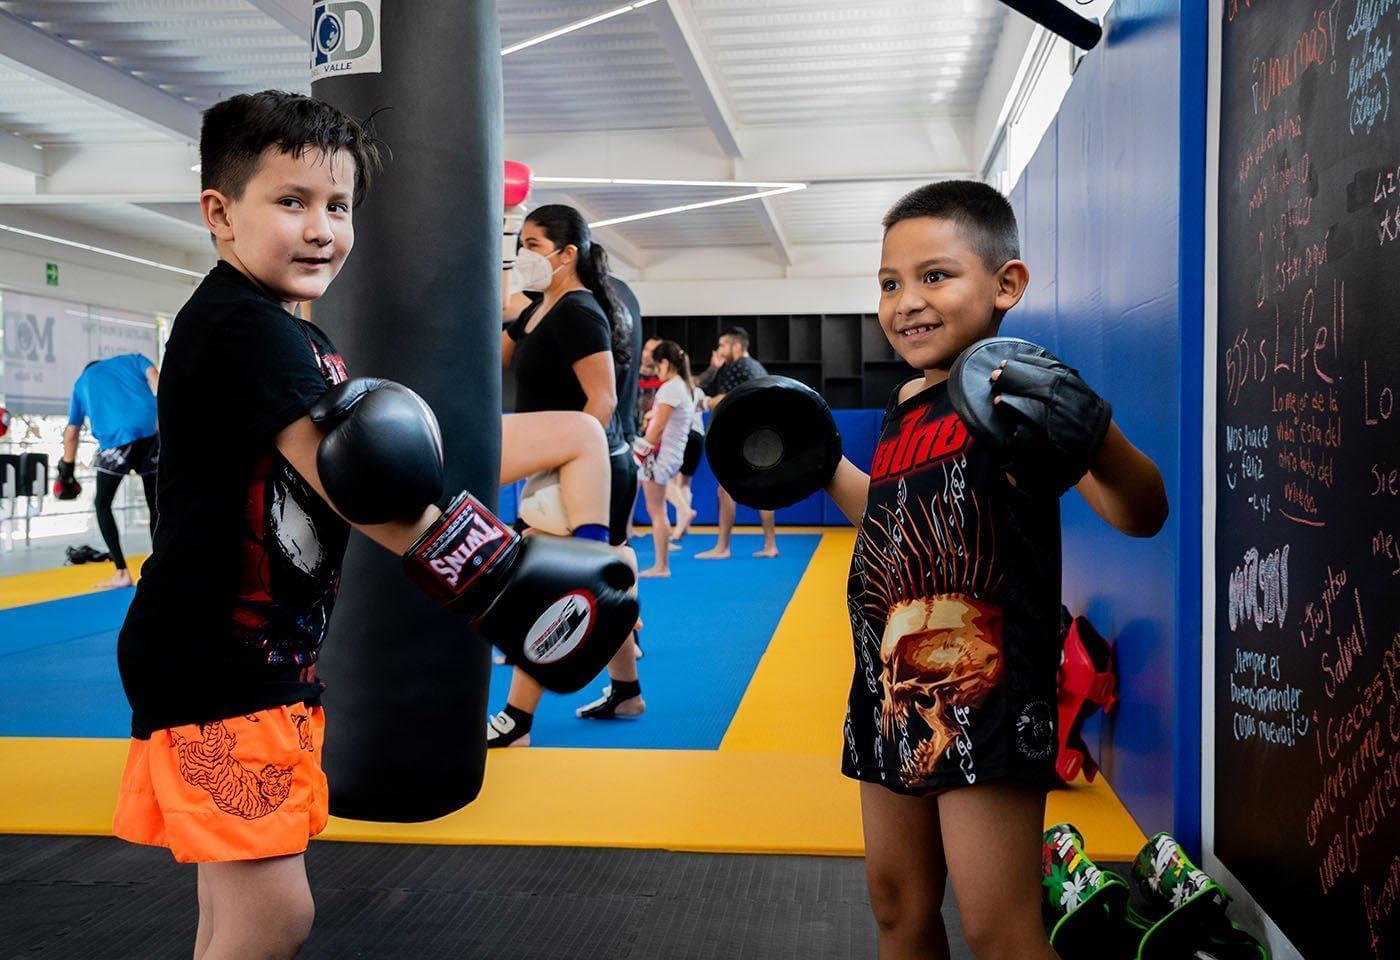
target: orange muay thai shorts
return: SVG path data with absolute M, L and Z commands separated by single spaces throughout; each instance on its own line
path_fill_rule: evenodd
M 321 764 L 324 735 L 323 709 L 297 704 L 203 724 L 192 724 L 155 731 L 148 740 L 131 740 L 113 824 L 116 836 L 132 842 L 167 847 L 178 862 L 212 862 L 261 859 L 305 852 L 310 838 L 325 829 L 328 812 L 328 786 Z

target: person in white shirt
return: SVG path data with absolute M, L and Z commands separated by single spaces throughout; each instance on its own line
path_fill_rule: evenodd
M 639 577 L 669 577 L 669 525 L 665 503 L 667 484 L 681 469 L 694 411 L 689 360 L 684 350 L 674 341 L 665 340 L 654 346 L 653 355 L 661 385 L 657 391 L 645 435 L 634 440 L 633 451 L 638 463 L 645 502 L 651 522 L 655 554 L 653 565 L 640 573 Z
M 670 550 L 681 550 L 681 541 L 697 514 L 693 508 L 691 482 L 703 456 L 704 434 L 703 414 L 706 408 L 706 396 L 702 389 L 692 383 L 691 390 L 693 402 L 690 432 L 687 438 L 680 470 L 667 484 L 666 501 L 675 508 L 677 520 L 670 533 Z

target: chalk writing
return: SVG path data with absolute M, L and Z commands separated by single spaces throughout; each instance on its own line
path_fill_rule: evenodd
M 1236 567 L 1230 576 L 1229 589 L 1229 625 L 1232 632 L 1242 624 L 1252 621 L 1256 629 L 1262 631 L 1265 624 L 1284 625 L 1287 610 L 1289 545 L 1272 551 L 1261 559 L 1258 549 L 1252 547 L 1245 553 L 1242 564 Z
M 1334 0 L 1330 7 L 1314 13 L 1311 25 L 1299 34 L 1286 54 L 1259 57 L 1254 62 L 1252 70 L 1254 78 L 1252 89 L 1256 114 L 1269 109 L 1272 101 L 1293 86 L 1308 69 L 1325 65 L 1335 56 L 1335 13 L 1340 0 Z

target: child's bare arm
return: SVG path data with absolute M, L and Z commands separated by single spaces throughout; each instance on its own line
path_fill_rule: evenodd
M 831 481 L 826 487 L 826 491 L 842 512 L 854 524 L 859 525 L 867 505 L 870 477 L 843 456 Z
M 1163 526 L 1168 515 L 1169 507 L 1161 474 L 1154 462 L 1131 443 L 1115 423 L 1111 423 L 1107 434 L 1090 470 L 1077 484 L 1077 488 L 1091 508 L 1107 523 L 1130 536 L 1147 537 L 1155 535 Z

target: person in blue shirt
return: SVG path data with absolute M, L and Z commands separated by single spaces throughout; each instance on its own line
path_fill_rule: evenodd
M 74 385 L 56 487 L 61 498 L 71 498 L 79 488 L 73 478 L 78 442 L 84 422 L 88 422 L 100 449 L 93 462 L 96 472 L 95 508 L 98 526 L 117 571 L 111 578 L 96 585 L 102 588 L 132 587 L 133 581 L 122 553 L 112 507 L 113 499 L 125 476 L 133 471 L 141 477 L 148 506 L 152 532 L 157 522 L 156 485 L 159 445 L 156 396 L 159 375 L 153 362 L 143 354 L 131 353 L 89 363 Z

